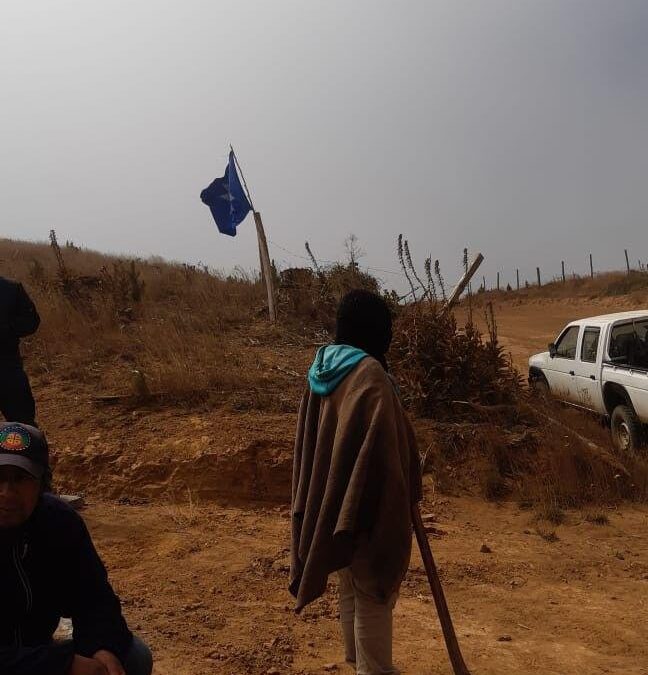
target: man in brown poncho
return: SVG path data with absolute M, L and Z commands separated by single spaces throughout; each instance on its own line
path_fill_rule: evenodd
M 392 612 L 410 560 L 412 536 L 411 505 L 421 499 L 421 479 L 415 437 L 388 372 L 385 355 L 392 339 L 391 314 L 386 302 L 376 294 L 360 290 L 347 293 L 338 310 L 335 344 L 320 349 L 309 372 L 309 384 L 301 403 L 296 439 L 293 477 L 291 566 L 290 591 L 297 598 L 297 612 L 325 593 L 329 573 L 339 571 L 340 612 L 346 660 L 354 664 L 359 675 L 387 675 L 399 673 L 392 663 Z

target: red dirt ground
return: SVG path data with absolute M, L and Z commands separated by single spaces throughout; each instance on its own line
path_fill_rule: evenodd
M 187 413 L 184 409 L 97 407 L 90 386 L 50 381 L 34 378 L 43 424 L 54 443 L 59 487 L 89 495 L 85 516 L 123 602 L 131 626 L 154 648 L 157 675 L 320 673 L 344 670 L 337 627 L 334 582 L 328 596 L 297 618 L 286 590 L 290 462 L 295 413 L 226 406 Z M 648 508 L 626 505 L 614 510 L 598 509 L 609 517 L 610 525 L 595 526 L 574 510 L 559 527 L 535 521 L 533 514 L 511 503 L 496 505 L 471 497 L 440 496 L 431 476 L 427 476 L 425 512 L 435 514 L 445 535 L 433 543 L 466 660 L 475 675 L 581 675 L 585 673 L 647 674 Z M 419 558 L 415 554 L 396 614 L 395 653 L 404 675 L 447 674 L 451 672 Z M 544 348 L 566 321 L 579 317 L 627 308 L 617 299 L 585 302 L 556 301 L 502 302 L 496 307 L 501 337 L 521 370 L 529 354 Z M 493 552 L 479 552 L 485 543 Z

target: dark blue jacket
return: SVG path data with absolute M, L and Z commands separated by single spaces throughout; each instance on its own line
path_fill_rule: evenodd
M 0 276 L 0 365 L 20 363 L 19 340 L 23 337 L 33 334 L 38 328 L 40 321 L 36 308 L 21 284 L 4 278 Z
M 62 501 L 50 495 L 45 495 L 28 522 L 18 530 L 0 530 L 0 674 L 5 675 L 66 675 L 75 653 L 89 657 L 101 649 L 112 651 L 123 663 L 132 643 L 132 636 L 121 613 L 120 602 L 109 584 L 105 568 L 96 551 L 82 518 Z M 71 618 L 73 623 L 73 644 L 52 644 L 52 637 L 61 617 Z

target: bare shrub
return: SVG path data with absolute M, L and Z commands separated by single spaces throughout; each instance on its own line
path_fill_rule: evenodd
M 293 320 L 307 318 L 318 325 L 330 330 L 333 328 L 336 309 L 343 296 L 351 290 L 362 289 L 379 292 L 379 284 L 377 279 L 367 272 L 360 270 L 355 259 L 348 264 L 337 263 L 324 268 L 318 264 L 315 271 L 308 268 L 289 268 L 279 273 L 279 309 L 283 319 Z
M 554 530 L 541 526 L 536 527 L 536 532 L 541 538 L 550 543 L 554 543 L 559 541 L 559 537 Z
M 585 521 L 597 525 L 602 526 L 606 526 L 610 524 L 609 516 L 600 511 L 594 511 L 590 512 L 587 512 L 584 516 Z
M 394 338 L 389 358 L 401 385 L 403 397 L 407 405 L 419 415 L 439 419 L 452 414 L 452 403 L 457 400 L 492 405 L 514 402 L 521 391 L 521 380 L 498 341 L 494 321 L 490 321 L 492 328 L 486 340 L 474 325 L 470 324 L 459 330 L 454 315 L 444 311 L 438 303 L 424 302 L 406 306 L 399 311 L 394 327 Z
M 499 501 L 506 497 L 510 492 L 510 486 L 496 467 L 491 467 L 484 477 L 482 491 L 486 499 L 493 501 Z
M 535 517 L 539 520 L 544 520 L 556 525 L 564 524 L 566 517 L 564 510 L 555 502 L 546 502 L 538 511 Z

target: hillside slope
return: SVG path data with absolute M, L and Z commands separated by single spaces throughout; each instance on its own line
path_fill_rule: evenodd
M 41 330 L 23 346 L 38 405 L 38 418 L 53 444 L 57 484 L 61 489 L 123 500 L 206 498 L 287 502 L 290 494 L 290 471 L 294 425 L 305 374 L 316 348 L 329 339 L 319 316 L 290 302 L 282 304 L 279 323 L 271 326 L 264 317 L 263 289 L 257 280 L 157 261 L 129 261 L 65 245 L 58 252 L 50 246 L 3 240 L 0 244 L 1 274 L 22 280 L 39 307 L 43 320 Z M 445 404 L 442 418 L 430 410 L 430 418 L 416 420 L 417 435 L 438 489 L 455 494 L 480 492 L 495 497 L 511 493 L 534 499 L 554 499 L 571 503 L 597 497 L 606 500 L 646 492 L 648 481 L 642 467 L 629 488 L 621 490 L 612 478 L 619 469 L 618 459 L 606 454 L 585 458 L 586 471 L 578 476 L 575 467 L 584 457 L 577 441 L 571 437 L 567 455 L 560 435 L 547 435 L 526 413 L 513 410 L 503 418 L 475 419 Z M 566 320 L 643 302 L 642 290 L 628 296 L 560 299 L 512 293 L 493 297 L 500 341 L 523 374 L 527 355 L 543 348 Z M 414 401 L 426 377 L 410 380 L 412 365 L 402 338 L 414 335 L 423 318 L 400 311 L 396 329 L 398 358 L 394 355 L 396 376 L 401 378 L 406 400 Z M 571 416 L 566 422 L 606 446 L 607 434 L 587 419 Z M 473 298 L 474 317 L 480 324 L 486 296 Z M 465 301 L 457 313 L 459 326 L 466 311 Z

